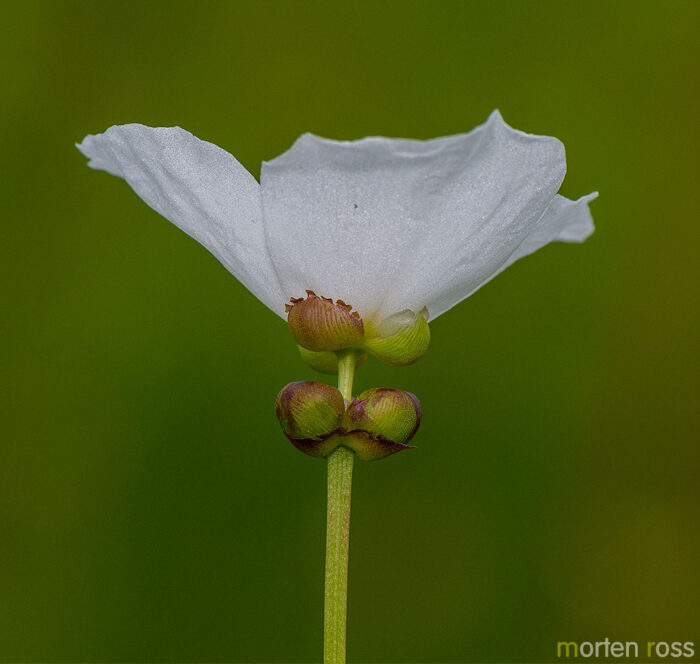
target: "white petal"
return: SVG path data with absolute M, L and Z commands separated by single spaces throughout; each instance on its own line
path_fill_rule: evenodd
M 594 232 L 594 226 L 588 203 L 598 197 L 597 191 L 575 201 L 556 195 L 536 225 L 504 263 L 470 291 L 466 292 L 458 287 L 451 291 L 446 291 L 427 304 L 432 319 L 443 313 L 464 299 L 519 259 L 534 252 L 553 241 L 572 242 L 582 242 Z
M 271 255 L 285 296 L 301 296 L 307 288 L 327 297 L 344 299 L 364 316 L 379 319 L 407 308 L 417 312 L 427 305 L 431 319 L 436 315 L 428 303 L 448 308 L 474 290 L 504 264 L 537 224 L 558 189 L 565 172 L 564 146 L 554 138 L 529 135 L 510 129 L 495 111 L 487 123 L 466 134 L 424 141 L 371 138 L 353 142 L 337 142 L 305 134 L 286 153 L 263 165 L 261 179 L 265 226 Z
M 181 128 L 152 128 L 137 124 L 110 127 L 104 134 L 87 136 L 77 147 L 90 160 L 88 165 L 123 178 L 146 203 L 203 245 L 257 297 L 280 316 L 284 316 L 284 301 L 265 245 L 259 184 L 232 155 L 212 144 L 198 139 Z

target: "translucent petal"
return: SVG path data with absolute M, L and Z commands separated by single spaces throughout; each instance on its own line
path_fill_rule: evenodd
M 330 141 L 306 133 L 286 153 L 263 165 L 261 177 L 263 205 L 268 246 L 285 297 L 299 297 L 308 288 L 325 297 L 340 298 L 354 307 L 363 317 L 378 320 L 404 309 L 419 311 L 426 305 L 431 319 L 468 295 L 500 269 L 536 227 L 554 197 L 565 174 L 564 146 L 555 138 L 529 135 L 512 130 L 495 111 L 486 123 L 469 133 L 426 141 L 368 138 L 352 142 Z
M 202 244 L 257 297 L 275 312 L 284 317 L 284 298 L 280 290 L 265 244 L 259 184 L 232 155 L 212 144 L 198 139 L 181 128 L 152 128 L 137 124 L 110 127 L 104 134 L 87 136 L 77 147 L 89 160 L 89 166 L 123 178 L 147 204 Z
M 511 254 L 504 263 L 467 293 L 460 282 L 450 290 L 446 290 L 426 304 L 432 319 L 446 311 L 464 299 L 519 259 L 534 252 L 553 241 L 572 242 L 582 242 L 593 233 L 594 227 L 588 204 L 598 196 L 596 191 L 575 201 L 556 195 L 545 212 L 532 230 Z

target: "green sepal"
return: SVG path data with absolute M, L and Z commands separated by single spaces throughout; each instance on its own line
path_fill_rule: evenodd
M 342 301 L 318 296 L 311 290 L 307 290 L 307 298 L 293 298 L 287 308 L 288 326 L 297 343 L 308 350 L 320 352 L 340 350 L 351 347 L 356 348 L 361 344 L 364 338 L 363 322 L 358 313 L 352 311 L 352 307 Z
M 343 446 L 347 447 L 355 452 L 358 458 L 364 461 L 369 461 L 378 460 L 407 449 L 415 449 L 415 446 L 408 445 L 394 442 L 381 438 L 374 437 L 368 433 L 363 431 L 355 431 L 346 434 L 341 437 L 340 442 Z
M 338 447 L 345 447 L 355 452 L 358 458 L 364 461 L 378 460 L 404 450 L 416 448 L 413 446 L 394 442 L 381 438 L 377 438 L 366 432 L 358 430 L 353 432 L 343 433 L 335 433 L 321 440 L 296 440 L 289 438 L 290 442 L 300 451 L 309 456 L 320 458 L 327 457 Z
M 427 320 L 427 309 L 423 310 L 417 313 L 407 310 L 402 311 L 387 318 L 374 328 L 366 330 L 366 336 L 362 348 L 385 363 L 392 365 L 399 366 L 412 364 L 422 357 L 428 349 L 430 341 L 430 329 Z
M 312 457 L 326 457 L 342 443 L 341 437 L 336 434 L 332 434 L 327 437 L 320 440 L 306 439 L 296 440 L 288 437 L 290 441 L 298 450 Z

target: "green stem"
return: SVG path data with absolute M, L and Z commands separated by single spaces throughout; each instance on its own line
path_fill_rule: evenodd
M 344 399 L 348 400 L 352 399 L 352 393 L 354 374 L 357 356 L 354 351 L 344 351 L 339 353 L 338 366 L 338 388 Z
M 328 457 L 328 489 L 324 619 L 324 664 L 344 664 L 346 660 L 346 627 L 348 560 L 352 476 L 354 452 L 344 447 L 338 447 Z M 356 356 L 354 352 L 349 351 L 339 355 L 338 368 L 338 387 L 344 399 L 351 399 Z

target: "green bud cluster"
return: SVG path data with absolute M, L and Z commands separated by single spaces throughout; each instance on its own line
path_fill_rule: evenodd
M 299 450 L 311 456 L 325 457 L 340 445 L 353 450 L 361 460 L 379 459 L 412 447 L 407 444 L 415 434 L 420 424 L 422 412 L 419 400 L 411 393 L 389 388 L 373 388 L 362 393 L 347 403 L 336 388 L 317 382 L 303 381 L 289 384 L 279 392 L 275 404 L 276 413 L 285 435 Z
M 304 381 L 289 384 L 278 394 L 275 405 L 277 415 L 285 435 L 299 450 L 311 456 L 326 457 L 340 445 L 353 450 L 359 458 L 366 460 L 379 459 L 411 447 L 408 443 L 416 433 L 421 421 L 421 407 L 417 397 L 407 392 L 389 388 L 372 388 L 347 401 L 336 388 L 318 382 Z M 352 358 L 352 371 L 371 355 L 386 363 L 397 366 L 412 364 L 425 354 L 430 342 L 430 332 L 427 311 L 401 311 L 378 322 L 364 321 L 350 304 L 317 295 L 308 289 L 304 298 L 292 298 L 286 308 L 289 328 L 297 343 L 301 358 L 318 372 L 329 374 L 338 374 L 339 362 Z M 348 369 L 344 363 L 340 383 L 346 386 L 348 398 L 352 379 L 345 381 Z
M 308 289 L 306 298 L 293 298 L 287 306 L 289 328 L 297 343 L 302 357 L 312 368 L 323 373 L 337 373 L 337 352 L 349 349 L 357 350 L 361 362 L 370 354 L 386 363 L 398 366 L 412 364 L 424 355 L 430 343 L 430 330 L 427 321 L 427 311 L 414 312 L 406 310 L 390 316 L 376 325 L 368 324 L 345 302 L 318 296 Z

